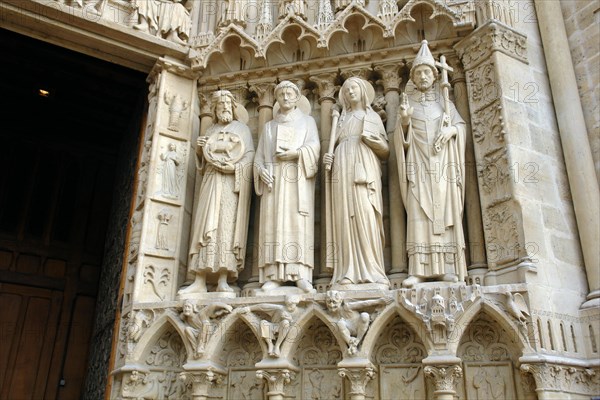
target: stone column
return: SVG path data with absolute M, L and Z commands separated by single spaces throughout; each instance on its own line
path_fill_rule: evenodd
M 434 394 L 434 400 L 454 400 L 456 395 L 456 387 L 462 378 L 463 374 L 462 368 L 456 364 L 451 366 L 425 366 L 424 373 L 426 377 L 432 380 L 435 389 Z
M 147 142 L 149 153 L 143 191 L 143 205 L 137 218 L 139 226 L 139 248 L 134 270 L 128 278 L 133 285 L 131 298 L 132 302 L 153 302 L 174 300 L 179 286 L 183 281 L 183 277 L 187 263 L 188 243 L 193 197 L 193 191 L 187 189 L 189 185 L 194 185 L 195 174 L 194 161 L 194 126 L 197 130 L 197 100 L 196 77 L 188 67 L 168 58 L 161 58 L 156 63 L 150 75 L 151 79 L 157 81 L 158 91 L 156 97 L 155 109 L 147 115 L 154 120 L 148 120 Z
M 400 103 L 400 84 L 402 80 L 399 74 L 400 64 L 396 63 L 376 65 L 374 70 L 381 74 L 383 78 L 379 81 L 383 84 L 386 103 L 386 112 L 387 116 L 386 127 L 389 141 L 390 155 L 387 163 L 388 177 L 388 189 L 390 225 L 391 261 L 391 269 L 388 273 L 393 288 L 400 288 L 403 280 L 407 278 L 408 261 L 406 250 L 406 217 L 400 191 L 398 168 L 394 144 L 394 134 L 396 126 L 397 114 Z
M 209 400 L 209 389 L 214 383 L 218 384 L 222 382 L 222 375 L 210 370 L 206 371 L 189 371 L 180 373 L 179 378 L 183 380 L 189 388 L 191 385 L 191 396 L 192 400 Z
M 528 164 L 542 165 L 546 160 L 532 158 L 532 152 L 523 145 L 531 134 L 526 104 L 502 95 L 510 92 L 509 88 L 521 82 L 533 82 L 534 78 L 527 62 L 527 39 L 523 34 L 507 26 L 490 20 L 455 46 L 465 68 L 474 143 L 487 258 L 489 270 L 486 274 L 485 284 L 492 284 L 526 282 L 529 272 L 537 272 L 537 266 L 544 263 L 542 255 L 546 253 L 543 220 L 535 203 L 547 191 L 553 190 L 549 181 L 544 181 L 545 187 L 537 181 L 527 182 L 522 176 Z
M 291 380 L 295 379 L 295 373 L 288 369 L 274 369 L 268 370 L 257 370 L 256 373 L 257 378 L 266 380 L 268 385 L 268 390 L 267 394 L 268 400 L 284 400 L 285 392 L 285 385 L 291 382 Z
M 332 71 L 309 77 L 310 80 L 316 83 L 318 88 L 320 109 L 321 110 L 320 123 L 321 161 L 324 154 L 328 152 L 330 141 L 330 137 L 332 126 L 332 108 L 336 101 L 335 96 L 335 92 L 340 88 L 334 84 L 337 77 L 337 71 Z M 320 269 L 316 271 L 314 282 L 315 286 L 319 292 L 323 292 L 326 286 L 330 283 L 333 271 L 327 268 L 327 257 L 332 255 L 332 248 L 327 242 L 327 237 L 331 237 L 329 233 L 333 227 L 327 226 L 326 205 L 328 202 L 325 186 L 328 174 L 320 162 L 319 169 L 319 174 L 320 196 L 319 200 L 320 214 Z
M 210 93 L 206 91 L 201 92 L 203 93 L 199 93 L 200 109 L 200 129 L 199 136 L 204 136 L 209 126 L 213 124 L 213 117 L 211 107 L 210 97 Z
M 562 12 L 560 2 L 534 0 L 553 97 L 569 182 L 586 270 L 589 289 L 588 300 L 582 307 L 600 306 L 600 251 L 600 229 L 598 215 L 600 207 L 600 193 L 586 127 Z
M 375 376 L 375 371 L 373 367 L 359 367 L 355 368 L 349 367 L 347 368 L 338 368 L 338 373 L 342 378 L 346 377 L 350 381 L 351 387 L 349 394 L 350 396 L 350 400 L 366 400 L 366 391 L 367 385 Z
M 468 283 L 483 285 L 485 273 L 487 272 L 487 261 L 485 255 L 485 245 L 478 185 L 477 176 L 477 171 L 474 150 L 470 113 L 466 81 L 463 67 L 457 57 L 450 57 L 449 62 L 453 68 L 452 81 L 455 103 L 458 111 L 465 121 L 467 126 L 465 157 L 466 178 L 465 187 L 465 211 L 467 223 L 467 227 L 466 231 L 467 235 L 466 239 L 469 251 L 468 258 Z
M 265 124 L 273 118 L 273 106 L 275 102 L 274 89 L 276 84 L 272 82 L 257 82 L 250 85 L 249 90 L 258 96 L 253 100 L 258 102 L 258 132 L 256 137 L 252 137 L 256 147 L 258 145 L 259 139 L 263 132 Z M 253 258 L 251 276 L 243 289 L 242 294 L 247 296 L 252 294 L 254 289 L 260 288 L 259 279 L 258 252 L 259 218 L 259 204 L 257 196 L 253 196 L 253 219 L 255 223 L 253 227 L 253 233 L 254 243 L 252 244 Z

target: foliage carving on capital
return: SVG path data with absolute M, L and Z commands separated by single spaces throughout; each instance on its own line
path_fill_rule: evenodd
M 249 90 L 257 95 L 252 99 L 259 104 L 259 108 L 266 107 L 273 107 L 275 100 L 275 96 L 274 91 L 276 84 L 272 82 L 267 82 L 263 83 L 257 83 L 250 85 Z
M 382 84 L 384 89 L 384 94 L 391 90 L 399 91 L 402 80 L 399 73 L 399 70 L 401 66 L 397 63 L 392 63 L 390 64 L 384 64 L 375 66 L 374 70 L 382 75 L 382 79 L 379 80 L 375 83 Z
M 335 93 L 340 87 L 334 83 L 337 77 L 337 72 L 331 72 L 329 73 L 325 73 L 312 76 L 309 79 L 317 85 L 317 89 L 319 97 L 319 101 L 327 100 L 331 100 L 335 102 Z
M 424 369 L 425 376 L 432 380 L 436 391 L 445 392 L 455 392 L 457 385 L 460 381 L 463 375 L 462 367 L 456 365 L 450 366 L 426 366 Z
M 296 374 L 292 371 L 288 369 L 271 369 L 267 370 L 256 370 L 256 377 L 259 379 L 265 379 L 267 382 L 270 395 L 274 395 L 278 394 L 282 395 L 286 392 L 284 392 L 285 385 L 289 383 L 296 378 Z
M 347 378 L 351 385 L 350 393 L 350 397 L 358 395 L 366 396 L 367 392 L 367 386 L 369 382 L 375 378 L 375 372 L 374 368 L 370 367 L 361 367 L 357 368 L 338 368 L 338 374 L 343 378 Z
M 209 388 L 213 385 L 222 384 L 224 376 L 211 369 L 204 371 L 191 371 L 181 372 L 179 375 L 179 379 L 185 384 L 187 388 L 191 387 L 191 393 L 193 397 L 198 396 L 208 396 Z
M 548 390 L 565 391 L 589 395 L 593 395 L 597 394 L 598 386 L 600 383 L 600 375 L 598 369 L 569 366 L 544 363 L 534 364 L 522 364 L 520 368 L 522 375 L 531 374 L 535 381 L 536 389 Z
M 464 65 L 467 70 L 472 69 L 490 57 L 492 53 L 498 51 L 526 64 L 528 63 L 527 54 L 527 37 L 523 34 L 501 23 L 493 21 L 474 32 L 471 36 L 458 43 L 455 47 Z

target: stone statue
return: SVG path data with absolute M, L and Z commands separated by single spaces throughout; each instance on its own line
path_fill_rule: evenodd
M 276 358 L 280 357 L 280 351 L 281 345 L 288 335 L 290 331 L 293 320 L 293 314 L 297 309 L 297 305 L 300 300 L 298 296 L 285 296 L 285 306 L 273 304 L 259 304 L 241 308 L 240 312 L 244 313 L 258 311 L 270 315 L 271 319 L 270 321 L 264 319 L 260 321 L 261 336 L 267 344 L 269 356 Z
M 193 358 L 200 358 L 205 350 L 205 346 L 208 341 L 210 336 L 213 332 L 213 328 L 214 320 L 232 312 L 233 307 L 224 303 L 216 303 L 210 304 L 198 310 L 198 306 L 190 300 L 186 300 L 183 305 L 183 311 L 180 315 L 181 320 L 188 325 L 185 329 L 185 333 L 186 339 L 190 342 L 194 352 Z
M 247 14 L 247 7 L 249 7 L 247 0 L 225 0 L 220 2 L 221 12 L 219 23 L 221 26 L 225 26 L 231 23 L 243 26 L 244 27 L 246 26 Z
M 395 142 L 402 198 L 407 214 L 407 249 L 409 261 L 409 278 L 403 282 L 403 286 L 410 287 L 427 279 L 455 282 L 463 280 L 466 274 L 465 245 L 462 223 L 464 193 L 465 123 L 448 97 L 447 66 L 443 58 L 441 64 L 436 64 L 424 40 L 421 48 L 413 63 L 410 73 L 411 79 L 407 84 L 401 100 Z M 434 83 L 438 76 L 436 65 L 442 66 L 442 94 Z
M 180 44 L 185 45 L 189 37 L 191 24 L 190 15 L 191 1 L 182 0 L 134 0 L 134 4 L 138 14 L 138 24 L 134 25 L 133 28 Z
M 179 291 L 179 295 L 207 292 L 207 283 L 213 283 L 217 277 L 216 292 L 233 292 L 228 283 L 237 279 L 238 272 L 243 269 L 245 256 L 250 202 L 252 191 L 252 164 L 254 149 L 250 131 L 246 124 L 238 120 L 240 114 L 244 113 L 243 107 L 236 102 L 230 91 L 222 90 L 214 93 L 212 97 L 213 116 L 216 123 L 208 128 L 206 135 L 198 138 L 197 157 L 199 170 L 204 174 L 198 197 L 195 202 L 196 208 L 192 229 L 189 270 L 195 272 L 196 276 L 192 285 Z
M 178 169 L 182 162 L 182 158 L 178 153 L 176 144 L 172 143 L 169 143 L 167 152 L 161 154 L 160 157 L 163 162 L 162 177 L 162 192 L 163 196 L 171 198 L 176 198 L 179 196 L 180 184 L 180 175 Z
M 285 17 L 289 14 L 296 15 L 306 20 L 306 9 L 307 7 L 306 0 L 282 0 L 279 5 L 279 18 L 281 19 Z
M 326 305 L 329 312 L 332 317 L 337 320 L 336 324 L 342 335 L 348 347 L 348 354 L 353 355 L 358 352 L 358 348 L 370 325 L 371 317 L 367 312 L 359 312 L 358 310 L 370 307 L 379 306 L 385 306 L 393 301 L 392 297 L 387 297 L 378 299 L 357 301 L 348 301 L 342 298 L 342 292 L 331 290 L 326 293 Z
M 336 143 L 334 153 L 325 154 L 323 160 L 327 169 L 331 168 L 331 178 L 326 180 L 331 200 L 327 206 L 327 218 L 331 218 L 332 236 L 327 238 L 328 244 L 333 244 L 332 258 L 327 261 L 333 264 L 333 285 L 342 285 L 372 283 L 380 284 L 384 288 L 389 288 L 389 281 L 385 274 L 383 250 L 385 241 L 384 237 L 382 187 L 381 177 L 382 173 L 380 160 L 387 159 L 389 152 L 386 132 L 380 116 L 371 109 L 367 88 L 372 88 L 368 82 L 356 77 L 351 77 L 345 81 L 340 91 L 339 100 L 343 107 L 332 141 Z
M 257 195 L 261 197 L 259 229 L 259 277 L 264 293 L 279 286 L 286 281 L 296 282 L 297 287 L 307 292 L 313 291 L 311 282 L 314 265 L 313 243 L 314 239 L 314 203 L 315 177 L 317 172 L 320 144 L 316 123 L 312 117 L 307 115 L 295 106 L 301 97 L 299 87 L 288 81 L 283 81 L 274 89 L 280 111 L 266 124 L 257 149 L 254 165 L 254 182 Z

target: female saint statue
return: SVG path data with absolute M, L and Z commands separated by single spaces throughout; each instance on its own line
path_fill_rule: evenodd
M 386 132 L 382 121 L 378 114 L 371 109 L 367 88 L 372 88 L 368 82 L 356 77 L 351 77 L 345 81 L 340 91 L 339 100 L 343 109 L 337 125 L 334 152 L 324 154 L 324 163 L 327 169 L 331 168 L 331 176 L 327 180 L 330 201 L 327 208 L 332 233 L 328 239 L 328 264 L 333 264 L 333 275 L 332 284 L 341 288 L 346 285 L 370 283 L 378 284 L 385 288 L 389 288 L 389 281 L 385 274 L 383 251 L 385 240 L 382 213 L 383 204 L 382 197 L 381 166 L 380 161 L 388 158 L 389 150 Z

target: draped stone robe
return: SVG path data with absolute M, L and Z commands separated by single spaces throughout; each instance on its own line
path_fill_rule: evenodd
M 369 107 L 366 111 L 344 112 L 338 126 L 331 176 L 327 183 L 331 201 L 327 206 L 327 218 L 331 218 L 332 235 L 327 238 L 329 248 L 327 257 L 329 266 L 334 271 L 332 283 L 339 283 L 345 279 L 345 283 L 359 284 L 364 283 L 389 283 L 385 273 L 383 250 L 385 242 L 383 221 L 382 174 L 380 157 L 386 159 L 389 153 L 386 131 L 380 117 Z M 384 144 L 382 149 L 378 149 L 377 153 L 361 140 L 362 135 L 379 136 Z
M 464 205 L 465 125 L 454 104 L 450 103 L 450 113 L 451 125 L 457 128 L 458 134 L 447 142 L 438 153 L 434 152 L 434 143 L 439 134 L 444 112 L 442 96 L 437 84 L 424 94 L 417 90 L 411 80 L 405 88 L 414 111 L 406 133 L 399 122 L 397 127 L 395 145 L 398 163 L 401 193 L 407 214 L 407 249 L 409 260 L 409 275 L 425 278 L 447 274 L 456 274 L 461 282 L 466 275 L 465 244 L 462 222 L 463 209 Z
M 197 201 L 195 205 L 196 210 L 192 228 L 192 238 L 190 252 L 191 261 L 189 271 L 207 271 L 207 282 L 212 278 L 211 274 L 216 273 L 223 268 L 227 270 L 230 281 L 237 278 L 239 271 L 243 269 L 246 250 L 246 244 L 249 216 L 250 201 L 252 192 L 252 162 L 254 155 L 254 146 L 249 128 L 243 123 L 233 120 L 230 124 L 224 125 L 218 123 L 211 126 L 207 131 L 206 136 L 210 137 L 225 132 L 232 132 L 239 136 L 243 142 L 245 150 L 242 157 L 235 165 L 235 171 L 228 173 L 221 172 L 214 165 L 201 155 L 198 155 L 198 167 L 204 173 Z
M 260 284 L 270 280 L 282 282 L 304 279 L 311 282 L 314 265 L 314 213 L 315 177 L 317 172 L 320 144 L 316 122 L 297 108 L 286 115 L 278 113 L 274 119 L 266 124 L 256 152 L 254 181 L 257 195 L 261 198 L 260 207 L 259 238 L 258 242 L 259 276 Z M 299 159 L 287 161 L 278 160 L 275 155 L 279 124 L 294 130 L 293 142 L 291 148 L 299 151 Z M 275 179 L 271 189 L 259 178 L 262 168 L 267 169 Z

